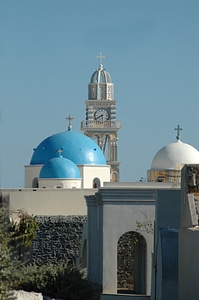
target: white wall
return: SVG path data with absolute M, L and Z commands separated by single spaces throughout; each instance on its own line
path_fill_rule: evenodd
M 102 187 L 104 182 L 110 182 L 110 166 L 108 165 L 77 165 L 79 169 L 82 180 L 82 184 L 81 187 L 84 188 L 93 188 L 93 182 L 94 178 L 99 178 Z M 39 178 L 39 174 L 41 169 L 43 165 L 26 165 L 25 168 L 25 188 L 32 188 L 32 183 L 34 178 Z
M 10 206 L 12 210 L 24 209 L 31 215 L 87 215 L 87 209 L 84 197 L 84 195 L 90 195 L 95 193 L 97 189 L 22 189 L 20 190 L 15 189 L 11 190 L 4 190 L 4 195 L 8 195 L 10 199 Z
M 101 182 L 101 186 L 103 186 L 103 183 L 106 182 L 110 182 L 110 166 L 108 165 L 101 166 L 91 165 L 78 165 L 78 169 L 79 168 L 82 180 L 82 188 L 92 188 L 93 186 L 93 182 L 94 178 L 99 178 L 100 182 Z
M 26 165 L 25 168 L 25 188 L 32 188 L 32 182 L 34 178 L 39 178 L 39 174 L 41 169 L 43 165 Z
M 117 293 L 117 244 L 120 237 L 126 232 L 133 231 L 137 231 L 137 221 L 143 223 L 149 220 L 153 223 L 155 214 L 155 201 L 153 205 L 145 203 L 126 202 L 124 199 L 124 202 L 119 202 L 113 205 L 104 205 L 103 222 L 103 286 L 103 293 Z M 151 270 L 151 257 L 153 249 L 153 234 L 145 231 L 139 231 L 146 240 L 147 248 L 147 255 L 146 262 L 147 260 L 146 270 Z M 146 286 L 147 293 L 150 293 L 151 281 L 151 276 L 150 272 L 147 272 L 147 288 Z
M 70 179 L 72 178 L 64 179 L 60 179 L 62 178 L 55 179 L 51 178 L 45 179 L 41 178 L 43 179 L 39 179 L 39 187 L 42 188 L 66 188 L 64 189 L 73 188 L 81 188 L 81 178 L 79 179 Z
M 145 231 L 139 231 L 137 225 L 137 221 L 142 222 L 140 223 L 149 222 L 154 223 L 155 213 L 155 200 L 156 194 L 154 190 L 136 189 L 135 188 L 119 188 L 101 188 L 95 196 L 86 197 L 88 209 L 88 275 L 90 280 L 102 284 L 103 290 L 103 294 L 117 294 L 117 244 L 120 237 L 125 233 L 129 231 L 137 231 L 145 238 L 147 246 L 146 269 L 146 293 L 150 295 L 151 287 L 151 257 L 153 249 L 153 234 Z

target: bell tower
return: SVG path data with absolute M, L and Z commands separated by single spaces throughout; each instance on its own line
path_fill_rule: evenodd
M 104 57 L 101 52 L 100 55 L 96 57 L 99 58 L 99 68 L 92 74 L 90 82 L 88 85 L 88 100 L 85 101 L 86 107 L 86 120 L 81 122 L 81 129 L 84 133 L 86 135 L 96 141 L 98 145 L 102 150 L 105 156 L 107 162 L 111 167 L 111 181 L 115 182 L 119 180 L 119 166 L 120 164 L 117 160 L 118 136 L 118 131 L 121 127 L 121 122 L 116 119 L 116 100 L 114 100 L 114 85 L 111 81 L 111 77 L 109 73 L 103 68 L 102 61 Z

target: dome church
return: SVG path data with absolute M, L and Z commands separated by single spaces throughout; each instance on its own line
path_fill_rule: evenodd
M 190 145 L 185 143 L 181 142 L 179 133 L 181 129 L 179 124 L 176 129 L 177 131 L 176 142 L 168 144 L 160 149 L 155 155 L 153 159 L 151 165 L 151 169 L 147 173 L 147 180 L 150 182 L 181 182 L 181 171 L 182 167 L 186 164 L 199 164 L 199 151 Z
M 25 166 L 25 188 L 90 188 L 103 186 L 103 182 L 110 182 L 110 166 L 106 164 L 106 161 L 102 151 L 94 141 L 85 135 L 72 130 L 71 120 L 74 118 L 69 115 L 68 119 L 69 121 L 68 130 L 60 133 L 57 133 L 46 138 L 35 148 L 29 165 Z

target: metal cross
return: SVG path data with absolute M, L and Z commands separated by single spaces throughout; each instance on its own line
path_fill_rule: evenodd
M 178 127 L 173 129 L 177 131 L 177 134 L 176 139 L 179 140 L 180 140 L 180 131 L 184 130 L 181 128 L 180 129 L 180 125 L 178 125 L 176 126 Z
M 99 62 L 101 66 L 102 64 L 102 59 L 106 57 L 105 56 L 104 57 L 100 51 L 100 54 L 97 56 L 95 57 L 99 58 Z
M 60 147 L 57 151 L 59 155 L 60 157 L 61 155 L 63 150 L 62 150 Z
M 68 128 L 68 130 L 71 130 L 72 129 L 71 120 L 72 120 L 75 118 L 69 114 L 69 116 L 65 118 L 69 121 Z

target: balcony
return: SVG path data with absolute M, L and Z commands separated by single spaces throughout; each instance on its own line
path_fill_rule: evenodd
M 116 131 L 120 129 L 121 127 L 121 121 L 113 121 L 109 120 L 104 122 L 101 122 L 93 120 L 91 121 L 82 121 L 81 124 L 81 130 L 83 131 L 88 130 L 95 131 L 96 129 L 98 130 L 102 129 L 103 131 L 105 128 L 110 131 Z

